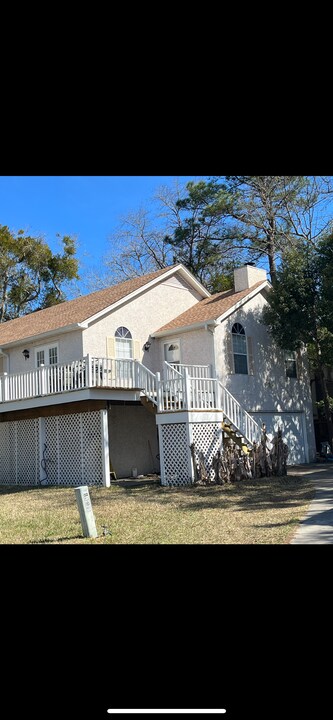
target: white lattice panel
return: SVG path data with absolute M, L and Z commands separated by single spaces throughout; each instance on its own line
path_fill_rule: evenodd
M 192 423 L 192 441 L 195 446 L 195 455 L 197 463 L 199 462 L 198 452 L 203 451 L 205 466 L 210 475 L 211 480 L 215 480 L 215 474 L 212 465 L 212 461 L 213 457 L 220 448 L 221 450 L 221 428 L 219 423 Z
M 0 423 L 0 485 L 37 485 L 41 477 L 44 485 L 63 485 L 72 487 L 83 484 L 92 485 L 103 485 L 103 460 L 101 416 L 99 410 L 95 412 L 55 416 L 45 418 L 45 444 L 42 448 L 42 457 L 39 457 L 39 419 L 28 419 L 17 421 Z M 45 463 L 41 473 L 41 462 L 44 458 Z
M 99 411 L 91 412 L 63 415 L 55 417 L 48 417 L 45 421 L 45 435 L 46 451 L 45 451 L 47 474 L 46 480 L 47 484 L 56 484 L 73 487 L 80 485 L 103 485 L 101 418 Z
M 189 484 L 192 480 L 189 476 L 189 452 L 187 431 L 185 423 L 177 424 L 165 424 L 161 426 L 162 432 L 163 453 L 164 465 L 164 484 L 172 486 L 180 486 Z
M 17 445 L 18 449 L 17 456 L 17 481 L 19 485 L 36 485 L 39 481 L 39 432 L 38 419 L 26 419 L 17 421 Z
M 17 446 L 17 422 L 5 422 L 0 424 L 0 485 L 11 485 L 16 484 L 16 468 Z
M 0 423 L 0 485 L 12 485 L 14 484 L 32 486 L 38 484 L 39 474 L 39 428 L 37 419 L 24 419 L 26 420 Z
M 75 486 L 83 484 L 82 477 L 82 448 L 81 425 L 81 414 L 73 414 L 58 416 L 58 443 L 59 465 L 59 484 L 67 486 Z
M 44 464 L 45 469 L 43 471 L 42 479 L 43 483 L 53 485 L 58 484 L 59 480 L 59 456 L 58 449 L 59 445 L 58 436 L 58 417 L 53 416 L 45 418 L 45 445 L 47 446 L 42 448 L 43 454 L 43 458 L 46 462 Z
M 83 462 L 83 484 L 88 485 L 103 485 L 103 479 L 102 447 L 101 426 L 101 417 L 99 412 L 89 412 L 81 414 L 82 428 L 82 440 Z

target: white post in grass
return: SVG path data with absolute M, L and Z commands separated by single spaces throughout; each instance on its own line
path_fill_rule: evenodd
M 90 537 L 95 538 L 98 536 L 92 507 L 89 492 L 88 486 L 81 486 L 75 489 L 76 499 L 79 511 L 82 528 L 83 533 L 85 537 Z

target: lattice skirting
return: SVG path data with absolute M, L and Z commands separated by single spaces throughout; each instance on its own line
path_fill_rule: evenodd
M 188 437 L 186 423 L 180 423 L 178 424 L 166 424 L 161 426 L 161 434 L 163 453 L 163 469 L 161 466 L 161 482 L 163 485 L 176 486 L 186 485 L 191 483 L 188 449 Z
M 210 475 L 211 480 L 215 480 L 215 474 L 212 465 L 212 460 L 217 451 L 221 449 L 222 436 L 221 433 L 221 424 L 217 423 L 194 423 L 191 425 L 192 433 L 192 441 L 195 446 L 195 457 L 198 464 L 199 459 L 198 455 L 200 451 L 203 453 L 205 466 Z
M 39 428 L 38 419 L 28 419 L 20 421 L 0 423 L 0 485 L 36 485 L 39 480 Z
M 100 411 L 45 417 L 45 441 L 46 447 L 44 451 L 46 463 L 45 484 L 69 486 L 88 485 L 103 485 L 101 420 Z
M 162 443 L 162 449 L 161 458 L 163 458 L 163 467 L 161 467 L 161 484 L 171 486 L 181 486 L 191 484 L 194 480 L 194 474 L 191 459 L 190 444 L 193 442 L 195 446 L 195 456 L 198 464 L 199 458 L 198 456 L 200 451 L 203 453 L 205 466 L 210 475 L 211 480 L 215 480 L 215 476 L 212 466 L 212 458 L 221 447 L 222 437 L 221 424 L 217 422 L 198 422 L 196 423 L 190 423 L 188 427 L 185 423 L 163 424 L 161 426 L 160 442 Z
M 103 447 L 102 428 L 100 411 L 56 416 L 39 419 L 32 419 L 0 423 L 0 485 L 38 485 L 42 480 L 42 485 L 61 485 L 65 486 L 92 485 L 103 485 Z

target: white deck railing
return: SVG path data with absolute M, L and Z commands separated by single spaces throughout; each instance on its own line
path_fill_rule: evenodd
M 86 387 L 86 376 L 85 359 L 74 361 L 69 364 L 59 365 L 43 366 L 27 372 L 14 374 L 4 374 L 0 379 L 0 402 L 6 402 L 46 395 L 81 389 Z
M 88 355 L 83 358 L 64 364 L 43 366 L 27 372 L 9 375 L 5 373 L 0 377 L 0 403 L 51 395 L 95 387 L 119 389 L 138 389 L 156 405 L 159 412 L 174 412 L 183 410 L 200 411 L 215 410 L 222 411 L 226 418 L 243 437 L 251 443 L 260 441 L 261 431 L 259 426 L 234 397 L 217 379 L 198 375 L 190 377 L 187 369 L 200 368 L 203 373 L 204 366 L 164 365 L 164 376 L 162 380 L 159 373 L 154 374 L 137 360 L 108 358 L 96 358 Z
M 216 378 L 189 377 L 186 371 L 182 377 L 179 373 L 171 378 L 158 382 L 158 412 L 188 411 L 206 411 L 210 410 L 222 411 L 225 417 L 238 432 L 251 444 L 260 441 L 261 431 L 259 426 L 234 397 Z
M 157 404 L 157 395 L 156 376 L 136 360 L 129 359 L 95 358 L 88 355 L 71 363 L 43 366 L 28 372 L 13 374 L 3 374 L 0 378 L 0 403 L 7 402 L 61 393 L 95 387 L 100 387 L 128 389 L 136 388 L 144 390 L 151 401 Z
M 185 374 L 186 371 L 190 377 L 195 378 L 210 378 L 210 365 L 196 365 L 188 364 L 170 363 L 170 364 L 165 361 L 165 366 L 167 369 L 167 374 L 169 368 L 178 371 L 179 374 Z M 168 374 L 165 376 L 168 377 Z

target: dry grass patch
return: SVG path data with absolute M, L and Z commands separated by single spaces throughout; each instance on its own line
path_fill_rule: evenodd
M 314 495 L 314 487 L 308 477 L 292 476 L 281 478 L 268 478 L 248 481 L 232 485 L 205 487 L 167 488 L 156 486 L 129 488 L 113 486 L 109 489 L 92 487 L 90 493 L 99 537 L 94 540 L 83 537 L 73 488 L 0 488 L 0 543 L 39 543 L 148 544 L 275 544 L 288 542 L 306 511 L 310 501 Z M 110 529 L 111 534 L 103 536 L 103 525 Z

